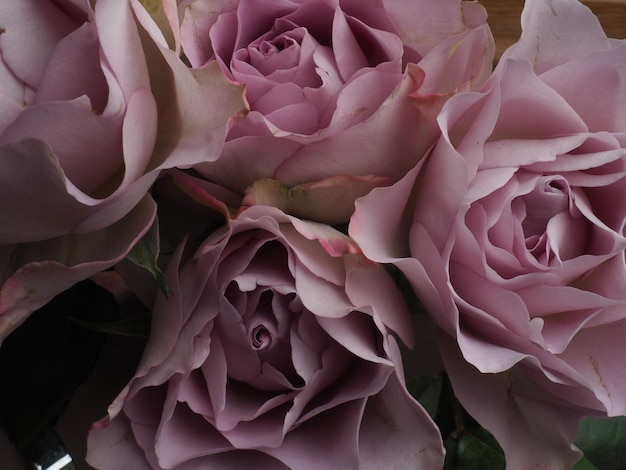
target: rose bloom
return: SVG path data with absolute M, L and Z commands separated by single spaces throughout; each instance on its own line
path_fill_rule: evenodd
M 474 417 L 491 430 L 504 448 L 509 468 L 570 468 L 580 455 L 571 445 L 581 415 L 615 416 L 626 414 L 626 368 L 623 358 L 626 334 L 626 272 L 624 259 L 626 206 L 626 42 L 607 39 L 594 15 L 582 4 L 564 0 L 528 0 L 522 16 L 523 33 L 519 42 L 504 53 L 493 75 L 478 92 L 459 94 L 448 101 L 438 119 L 443 135 L 426 162 L 393 187 L 374 192 L 359 203 L 349 231 L 370 259 L 396 263 L 406 275 L 443 332 L 440 343 L 444 362 L 458 398 Z
M 152 332 L 136 375 L 110 407 L 108 417 L 94 424 L 89 435 L 87 462 L 98 469 L 176 469 L 377 469 L 442 468 L 443 450 L 438 430 L 421 406 L 406 392 L 398 346 L 390 331 L 396 331 L 405 342 L 411 341 L 411 326 L 403 298 L 384 269 L 365 259 L 348 237 L 327 226 L 293 218 L 272 207 L 253 206 L 212 234 L 179 270 L 180 248 L 174 256 L 166 273 L 174 293 L 168 299 L 161 295 L 154 306 Z
M 179 58 L 171 30 L 171 49 L 162 32 L 141 5 L 135 1 L 28 0 L 4 3 L 0 7 L 0 279 L 0 341 L 24 316 L 75 282 L 105 268 L 122 258 L 153 222 L 156 207 L 146 194 L 162 168 L 190 165 L 219 156 L 230 117 L 245 106 L 239 88 L 225 81 L 217 66 L 192 74 Z M 215 110 L 210 115 L 205 112 L 206 106 Z
M 243 194 L 248 189 L 247 203 L 275 205 L 287 209 L 285 198 L 294 200 L 270 182 L 256 182 L 262 178 L 276 179 L 288 187 L 309 184 L 335 202 L 315 216 L 329 223 L 346 222 L 353 209 L 353 200 L 374 187 L 400 178 L 439 136 L 432 117 L 446 98 L 461 88 L 469 88 L 483 81 L 491 69 L 493 46 L 484 8 L 477 3 L 454 0 L 239 0 L 235 1 L 183 0 L 179 2 L 182 48 L 194 68 L 217 62 L 226 76 L 232 81 L 244 84 L 251 112 L 234 126 L 219 160 L 195 167 L 208 179 Z M 303 203 L 309 206 L 290 208 L 291 212 L 308 219 L 318 203 Z

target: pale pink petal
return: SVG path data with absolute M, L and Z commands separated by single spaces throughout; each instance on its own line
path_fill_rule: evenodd
M 84 96 L 71 101 L 63 101 L 43 102 L 27 107 L 5 131 L 0 140 L 0 145 L 16 144 L 25 139 L 40 139 L 49 145 L 65 175 L 74 185 L 86 194 L 92 194 L 112 176 L 122 163 L 120 143 L 121 115 L 106 116 L 95 114 L 88 99 Z M 84 158 L 88 152 L 90 158 Z M 137 138 L 143 138 L 140 134 Z
M 102 51 L 104 57 L 123 93 L 126 100 L 130 99 L 130 95 L 139 88 L 150 88 L 150 80 L 146 61 L 138 31 L 130 6 L 130 2 L 100 2 L 96 5 L 95 20 Z
M 105 107 L 107 99 L 107 84 L 100 68 L 100 63 L 98 54 L 99 46 L 97 32 L 93 23 L 84 23 L 83 25 L 64 38 L 60 40 L 48 61 L 39 86 L 36 91 L 35 102 L 52 101 L 68 101 L 86 94 L 90 99 L 93 110 L 100 113 Z M 72 78 L 68 80 L 68 73 Z
M 192 66 L 197 68 L 202 66 L 210 59 L 213 54 L 212 44 L 210 39 L 209 32 L 217 19 L 225 10 L 225 8 L 231 9 L 236 6 L 227 0 L 222 0 L 218 2 L 211 0 L 196 0 L 193 5 L 193 8 L 185 8 L 181 18 L 180 32 L 181 38 L 181 43 L 186 55 L 189 59 Z
M 530 61 L 536 73 L 540 74 L 554 67 L 571 61 L 591 53 L 610 49 L 610 44 L 597 18 L 588 7 L 579 2 L 572 2 L 568 0 L 530 0 L 525 3 L 521 18 L 522 26 L 522 34 L 519 41 L 503 53 L 501 60 L 512 58 L 522 58 Z
M 405 300 L 384 267 L 380 265 L 374 265 L 369 269 L 359 266 L 348 271 L 346 282 L 346 292 L 355 307 L 375 306 L 372 316 L 398 335 L 406 346 L 413 347 L 411 320 Z
M 582 118 L 592 132 L 606 131 L 611 132 L 622 132 L 626 127 L 626 109 L 618 104 L 626 100 L 626 72 L 623 67 L 617 67 L 616 64 L 622 64 L 626 62 L 626 42 L 617 47 L 607 51 L 600 51 L 551 69 L 542 74 L 540 78 L 546 83 L 557 91 Z M 581 87 L 586 87 L 588 92 L 580 93 Z M 611 90 L 611 93 L 605 93 L 604 90 Z M 591 88 L 590 83 L 595 84 Z
M 424 83 L 418 91 L 422 95 L 454 93 L 458 91 L 477 89 L 488 77 L 491 73 L 494 51 L 494 44 L 489 28 L 485 25 L 445 39 L 439 43 L 417 64 L 425 73 Z
M 153 151 L 157 134 L 157 105 L 155 98 L 149 90 L 144 88 L 139 88 L 130 95 L 127 102 L 127 107 L 122 128 L 122 141 L 124 160 L 124 177 L 121 184 L 121 188 L 127 187 L 146 173 Z
M 120 439 L 120 436 L 131 432 L 130 425 L 127 419 L 121 417 L 107 424 L 105 428 L 93 427 L 88 436 L 88 448 L 86 460 L 92 466 L 96 468 L 118 468 L 129 465 L 134 469 L 141 470 L 155 470 L 147 461 L 143 449 L 141 449 L 133 439 Z
M 589 387 L 606 408 L 607 416 L 616 416 L 626 414 L 626 396 L 624 392 L 626 375 L 624 362 L 616 351 L 623 347 L 623 337 L 626 326 L 626 322 L 623 318 L 602 326 L 585 328 L 578 332 L 570 342 L 567 348 L 560 356 L 567 363 L 584 376 L 589 382 Z
M 347 174 L 355 176 L 372 175 L 399 178 L 422 157 L 427 149 L 434 141 L 436 135 L 422 135 L 416 129 L 420 121 L 420 112 L 408 97 L 419 85 L 411 73 L 407 71 L 401 83 L 386 102 L 368 119 L 338 133 L 310 143 L 292 157 L 288 159 L 271 175 L 288 186 L 306 181 L 312 181 L 330 176 Z M 368 146 L 363 146 L 362 142 L 368 142 Z M 392 158 L 393 165 L 389 164 Z
M 78 27 L 69 17 L 52 3 L 43 4 L 35 0 L 26 0 L 15 3 L 3 3 L 0 7 L 0 28 L 3 32 L 0 38 L 0 48 L 3 60 L 14 74 L 31 88 L 36 89 L 39 84 L 46 65 L 50 56 L 59 41 Z
M 463 32 L 469 29 L 478 27 L 485 24 L 487 17 L 484 7 L 478 3 L 454 0 L 434 0 L 424 1 L 402 0 L 383 0 L 384 6 L 388 16 L 394 24 L 403 43 L 417 51 L 423 57 L 437 44 L 449 37 Z
M 209 180 L 223 185 L 229 189 L 243 194 L 248 186 L 252 185 L 255 180 L 265 177 L 273 177 L 276 168 L 304 145 L 287 139 L 278 139 L 272 136 L 264 117 L 258 113 L 252 112 L 235 127 L 234 132 L 241 128 L 244 132 L 249 126 L 254 129 L 249 136 L 243 136 L 229 141 L 224 145 L 222 153 L 215 162 L 197 164 L 194 168 Z M 261 132 L 256 131 L 259 127 L 263 128 Z
M 377 470 L 383 468 L 403 469 L 408 468 L 438 469 L 443 467 L 444 454 L 439 430 L 427 413 L 408 393 L 402 381 L 394 372 L 382 391 L 368 400 L 359 434 L 359 455 L 360 463 L 359 470 Z
M 548 470 L 558 470 L 572 467 L 582 454 L 571 444 L 575 436 L 579 419 L 585 415 L 586 411 L 564 403 L 560 397 L 551 395 L 543 390 L 517 369 L 497 374 L 482 374 L 461 357 L 454 340 L 440 334 L 440 346 L 446 370 L 449 375 L 456 396 L 465 408 L 477 421 L 494 435 L 505 452 L 507 467 L 514 468 L 539 468 Z

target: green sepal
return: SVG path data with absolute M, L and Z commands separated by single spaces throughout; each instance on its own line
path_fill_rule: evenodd
M 170 296 L 173 292 L 165 276 L 158 266 L 157 262 L 160 250 L 158 220 L 156 218 L 153 224 L 148 231 L 136 245 L 131 250 L 128 256 L 128 259 L 139 266 L 147 270 L 151 273 L 160 289 L 165 296 Z
M 504 470 L 506 465 L 503 451 L 493 436 L 483 428 L 478 427 L 467 430 L 457 437 L 449 436 L 444 443 L 447 451 L 445 470 L 482 470 L 486 469 L 495 470 Z
M 591 463 L 587 458 L 583 457 L 574 465 L 574 466 L 572 470 L 600 470 L 600 469 Z

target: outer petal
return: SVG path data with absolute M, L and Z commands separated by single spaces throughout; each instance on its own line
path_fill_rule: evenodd
M 402 380 L 394 373 L 380 393 L 368 400 L 359 436 L 359 444 L 360 470 L 377 470 L 382 468 L 405 469 L 413 468 L 438 469 L 443 468 L 444 453 L 439 430 L 424 409 L 408 393 Z
M 140 88 L 150 88 L 150 79 L 144 53 L 133 15 L 128 1 L 121 2 L 97 2 L 94 17 L 100 40 L 101 48 L 107 64 L 110 68 L 127 101 L 133 92 Z
M 618 351 L 623 347 L 623 342 L 626 326 L 626 319 L 621 321 L 595 327 L 588 327 L 578 332 L 573 338 L 568 347 L 560 356 L 565 361 L 589 381 L 589 386 L 606 408 L 608 416 L 626 415 L 626 399 L 624 395 L 626 375 L 626 367 Z
M 411 319 L 404 299 L 391 278 L 381 265 L 372 265 L 370 269 L 364 269 L 364 265 L 357 265 L 358 267 L 349 270 L 346 282 L 346 292 L 351 301 L 357 308 L 361 306 L 376 306 L 372 316 L 398 335 L 406 346 L 413 348 Z
M 3 31 L 1 42 L 2 57 L 11 71 L 32 89 L 37 87 L 45 67 L 54 48 L 59 41 L 73 30 L 76 26 L 62 11 L 53 4 L 43 4 L 34 0 L 26 0 L 18 3 L 3 3 L 0 7 L 0 27 Z
M 531 62 L 535 71 L 540 74 L 554 67 L 574 60 L 590 53 L 610 49 L 610 44 L 597 18 L 588 7 L 577 1 L 561 0 L 527 0 L 522 13 L 522 34 L 519 41 L 503 53 L 501 60 L 512 58 L 524 58 Z
M 312 468 L 323 470 L 334 470 L 338 469 L 353 470 L 359 470 L 359 450 L 357 440 L 362 411 L 367 399 L 352 401 L 334 408 L 329 412 L 332 417 L 332 425 L 329 425 L 328 418 L 324 412 L 306 421 L 287 435 L 282 445 L 275 449 L 263 449 L 267 454 L 271 455 L 285 463 L 289 468 L 301 470 Z M 311 445 L 311 436 L 315 436 L 315 446 Z M 319 458 L 321 452 L 323 452 L 323 459 Z
M 487 16 L 484 7 L 479 3 L 455 0 L 433 0 L 423 1 L 401 0 L 384 0 L 385 10 L 397 29 L 399 35 L 405 44 L 411 47 L 420 53 L 423 58 L 436 44 L 449 37 L 486 23 Z
M 440 335 L 440 347 L 445 367 L 454 388 L 455 394 L 471 415 L 495 436 L 505 452 L 508 468 L 515 469 L 533 468 L 551 470 L 568 470 L 580 458 L 581 453 L 571 445 L 577 430 L 578 420 L 589 412 L 566 404 L 558 397 L 545 392 L 522 373 L 515 369 L 498 374 L 482 374 L 464 360 L 460 354 L 454 340 L 445 335 Z
M 151 73 L 160 78 L 155 81 L 152 92 L 155 96 L 159 110 L 159 121 L 156 145 L 156 154 L 152 157 L 151 168 L 187 168 L 198 163 L 216 160 L 221 151 L 227 131 L 237 119 L 248 113 L 247 104 L 243 96 L 243 87 L 227 81 L 221 72 L 217 63 L 212 63 L 201 69 L 190 71 L 172 50 L 161 49 L 160 52 L 150 51 L 163 56 L 150 62 Z
M 623 132 L 626 127 L 626 109 L 621 105 L 626 99 L 626 42 L 623 41 L 620 45 L 610 50 L 597 52 L 549 70 L 541 75 L 541 79 L 559 93 L 582 118 L 592 132 L 606 131 L 611 132 Z M 588 89 L 587 93 L 581 93 L 580 89 Z M 611 90 L 611 93 L 605 93 L 601 90 Z
M 282 164 L 272 176 L 289 186 L 308 181 L 313 181 L 336 175 L 350 175 L 357 176 L 374 175 L 398 179 L 424 155 L 425 151 L 433 142 L 437 134 L 422 135 L 415 130 L 420 120 L 420 111 L 407 96 L 419 88 L 422 78 L 419 73 L 410 68 L 399 85 L 381 107 L 367 120 L 332 135 L 332 128 L 328 128 L 331 135 L 317 137 L 311 142 L 302 141 L 308 145 Z M 367 142 L 368 146 L 362 146 L 363 142 Z
M 428 97 L 437 94 L 450 96 L 459 91 L 478 89 L 491 73 L 495 47 L 491 33 L 488 27 L 484 25 L 444 39 L 439 43 L 417 64 L 425 73 L 425 79 L 417 97 L 423 96 Z
M 50 146 L 51 150 L 59 160 L 59 164 L 68 180 L 85 194 L 93 194 L 122 164 L 120 143 L 121 115 L 105 116 L 95 114 L 86 96 L 75 100 L 46 102 L 30 106 L 23 111 L 11 125 L 7 127 L 0 140 L 1 151 L 8 152 L 3 148 L 7 144 L 16 144 L 19 149 L 20 141 L 27 139 L 38 139 Z M 139 132 L 137 137 L 149 143 L 151 138 Z M 144 113 L 144 119 L 149 120 L 151 113 Z M 85 149 L 92 149 L 87 159 Z M 33 157 L 25 155 L 21 158 L 28 160 Z M 14 163 L 1 162 L 5 165 L 14 165 Z
M 16 248 L 17 260 L 21 261 L 22 266 L 16 271 L 10 267 L 2 266 L 2 271 L 14 272 L 4 283 L 0 290 L 0 340 L 4 338 L 31 313 L 45 304 L 58 294 L 76 283 L 110 267 L 125 258 L 132 247 L 150 227 L 156 214 L 156 206 L 150 198 L 146 197 L 134 210 L 121 220 L 102 231 L 81 235 L 67 236 L 43 242 L 23 245 L 21 250 Z
M 26 140 L 17 144 L 0 146 L 0 191 L 2 195 L 0 199 L 0 244 L 34 241 L 55 237 L 72 231 L 75 225 L 89 213 L 89 208 L 84 206 L 69 193 L 66 180 L 57 160 L 48 146 L 38 140 Z
M 131 431 L 130 423 L 126 417 L 120 417 L 107 425 L 107 426 L 97 432 L 90 432 L 87 439 L 88 447 L 87 462 L 95 468 L 122 468 L 126 467 L 141 470 L 156 470 L 147 461 L 143 450 L 137 444 L 133 439 L 119 439 Z M 97 425 L 92 428 L 97 429 L 101 425 Z

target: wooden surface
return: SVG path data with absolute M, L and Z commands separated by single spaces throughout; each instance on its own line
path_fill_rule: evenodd
M 496 57 L 500 56 L 504 49 L 515 42 L 519 37 L 521 31 L 520 24 L 520 16 L 523 5 L 523 0 L 479 0 L 479 3 L 483 4 L 487 10 L 489 15 L 488 21 L 496 41 Z M 586 4 L 598 17 L 608 37 L 617 38 L 626 38 L 626 0 L 583 0 L 582 3 Z

